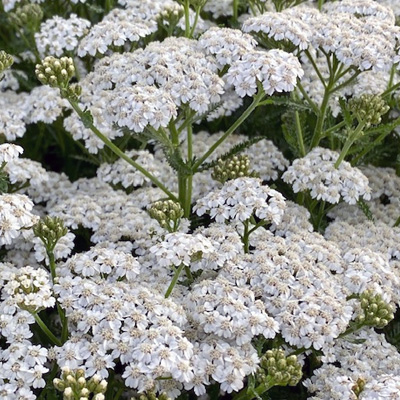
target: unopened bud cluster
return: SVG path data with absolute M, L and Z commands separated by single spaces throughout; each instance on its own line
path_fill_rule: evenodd
M 374 327 L 378 328 L 382 328 L 388 324 L 394 317 L 394 311 L 393 306 L 389 304 L 383 300 L 381 295 L 377 294 L 375 295 L 369 290 L 363 292 L 360 296 L 360 304 L 363 311 L 364 315 L 361 315 L 356 318 L 356 323 Z
M 156 392 L 152 390 L 145 392 L 140 394 L 138 398 L 131 398 L 131 400 L 170 400 L 170 399 L 166 393 L 161 393 L 157 398 Z
M 302 376 L 302 368 L 295 355 L 286 356 L 282 349 L 273 349 L 268 351 L 261 357 L 260 364 L 261 368 L 257 374 L 257 380 L 261 383 L 268 383 L 269 385 L 280 386 L 295 386 L 300 380 Z
M 362 391 L 364 390 L 366 383 L 365 379 L 361 378 L 358 378 L 355 384 L 352 388 L 352 390 L 358 398 Z
M 217 181 L 224 183 L 229 180 L 236 179 L 242 177 L 257 177 L 257 175 L 254 171 L 250 171 L 250 162 L 249 158 L 245 155 L 238 155 L 226 160 L 219 159 L 216 166 L 214 168 L 212 174 L 212 178 Z
M 160 20 L 167 25 L 171 25 L 175 26 L 179 21 L 183 15 L 184 13 L 184 9 L 181 4 L 180 6 L 178 3 L 173 3 L 169 6 L 166 6 L 159 16 Z
M 179 203 L 177 203 L 171 200 L 167 200 L 163 201 L 158 201 L 153 204 L 148 211 L 150 216 L 158 221 L 161 227 L 168 230 L 169 232 L 173 232 L 177 230 L 179 226 L 181 217 L 183 216 L 183 210 Z
M 43 18 L 43 12 L 41 8 L 38 4 L 28 4 L 21 7 L 17 8 L 15 12 L 12 12 L 8 14 L 11 23 L 15 25 L 20 28 L 24 28 L 33 31 L 37 31 Z
M 71 79 L 75 74 L 75 69 L 73 59 L 69 57 L 65 57 L 57 58 L 49 56 L 43 60 L 41 64 L 37 64 L 35 72 L 37 77 L 42 84 L 48 85 L 52 87 L 57 87 L 61 89 L 66 89 Z
M 364 94 L 359 97 L 351 99 L 349 102 L 349 107 L 351 112 L 355 114 L 359 120 L 365 122 L 367 128 L 371 125 L 378 125 L 381 121 L 381 117 L 388 112 L 390 108 L 382 98 L 378 95 Z
M 49 250 L 53 250 L 59 239 L 66 235 L 68 233 L 68 229 L 64 225 L 63 221 L 57 217 L 53 217 L 47 216 L 44 218 L 39 220 L 39 222 L 33 227 L 33 231 L 36 236 L 41 239 L 45 246 Z
M 2 49 L 0 52 L 0 74 L 5 70 L 10 67 L 13 63 L 13 57 L 4 51 Z
M 71 370 L 65 367 L 62 371 L 61 377 L 53 380 L 54 387 L 63 393 L 63 400 L 73 400 L 77 399 L 82 400 L 104 400 L 105 396 L 104 394 L 107 389 L 107 381 L 103 380 L 97 375 L 92 376 L 88 381 L 85 377 L 85 372 L 83 369 Z

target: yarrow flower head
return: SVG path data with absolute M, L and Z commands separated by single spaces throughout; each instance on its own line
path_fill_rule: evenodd
M 262 39 L 265 37 L 272 39 L 277 42 L 289 42 L 294 46 L 298 47 L 300 50 L 304 50 L 308 48 L 313 32 L 312 28 L 305 22 L 291 13 L 291 9 L 288 9 L 281 13 L 273 12 L 267 12 L 259 16 L 253 17 L 246 20 L 243 25 L 242 30 L 247 33 L 253 33 Z
M 165 90 L 151 86 L 137 86 L 131 87 L 126 87 L 110 92 L 108 97 L 109 104 L 105 112 L 105 118 L 111 124 L 115 124 L 121 127 L 125 127 L 137 133 L 143 132 L 145 128 L 149 126 L 157 130 L 161 127 L 166 127 L 172 118 L 177 117 L 177 111 L 176 106 L 170 96 Z
M 203 198 L 198 200 L 193 209 L 200 216 L 207 213 L 218 222 L 225 222 L 225 220 L 229 220 L 246 221 L 253 215 L 259 218 L 279 224 L 282 218 L 285 208 L 285 198 L 278 192 L 270 188 L 266 185 L 262 185 L 262 180 L 255 178 L 246 177 L 227 181 L 221 189 L 213 191 Z
M 165 236 L 164 240 L 150 248 L 150 252 L 155 255 L 160 265 L 169 267 L 172 266 L 179 266 L 183 264 L 188 267 L 193 262 L 199 261 L 208 254 L 216 251 L 210 239 L 207 238 L 200 234 L 188 234 L 176 232 L 174 233 L 170 233 Z
M 289 92 L 294 90 L 298 79 L 302 77 L 304 73 L 299 61 L 293 54 L 275 49 L 268 51 L 255 50 L 247 52 L 241 59 L 234 62 L 229 69 L 225 77 L 227 83 L 233 85 L 237 94 L 242 97 L 246 96 L 253 96 L 257 91 L 257 82 L 261 83 L 266 94 L 271 95 L 276 92 Z
M 35 34 L 35 39 L 38 50 L 41 56 L 50 56 L 61 57 L 66 52 L 74 52 L 79 43 L 79 39 L 86 34 L 90 25 L 90 21 L 79 17 L 75 14 L 71 14 L 69 18 L 65 19 L 58 16 L 57 15 L 47 20 L 41 24 L 39 32 Z
M 256 45 L 256 41 L 249 35 L 245 34 L 239 30 L 227 28 L 212 27 L 202 34 L 198 41 L 200 46 L 205 49 L 206 54 L 210 54 L 215 57 L 220 68 L 224 67 L 226 65 L 230 65 L 234 62 L 240 59 L 248 52 L 253 51 Z
M 294 192 L 296 193 L 307 190 L 310 190 L 311 197 L 319 200 L 323 200 L 333 204 L 339 202 L 341 198 L 346 202 L 350 204 L 354 204 L 361 198 L 368 201 L 370 198 L 370 188 L 368 185 L 368 180 L 359 169 L 351 166 L 349 162 L 343 161 L 336 169 L 334 165 L 339 155 L 337 152 L 317 146 L 304 157 L 293 161 L 293 163 L 281 177 L 287 183 L 291 184 Z
M 35 269 L 29 266 L 22 268 L 17 272 L 11 275 L 9 280 L 4 289 L 5 293 L 21 308 L 33 313 L 43 309 L 53 307 L 55 304 L 55 299 L 52 294 L 48 272 L 43 269 Z
M 0 145 L 0 165 L 4 162 L 8 163 L 9 162 L 18 158 L 20 154 L 24 153 L 23 152 L 23 148 L 21 146 L 14 144 L 9 143 L 5 143 Z

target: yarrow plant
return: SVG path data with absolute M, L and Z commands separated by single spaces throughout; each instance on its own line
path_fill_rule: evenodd
M 394 1 L 354 0 L 105 0 L 64 2 L 0 0 L 0 400 L 166 400 L 195 398 L 245 400 L 267 398 L 372 400 L 399 397 L 400 215 L 399 141 L 400 121 L 400 10 Z

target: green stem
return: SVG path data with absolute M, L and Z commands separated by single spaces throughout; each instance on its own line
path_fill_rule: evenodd
M 332 93 L 341 89 L 346 86 L 353 81 L 359 76 L 362 71 L 356 71 L 349 79 L 335 87 L 331 90 L 331 94 Z
M 301 84 L 300 80 L 298 80 L 297 87 L 300 91 L 303 97 L 307 102 L 313 110 L 315 114 L 318 114 L 319 112 L 319 108 L 311 99 L 308 95 L 305 90 Z
M 193 166 L 193 172 L 196 172 L 201 165 L 230 135 L 246 120 L 255 109 L 261 101 L 265 95 L 264 89 L 262 87 L 261 83 L 258 83 L 258 94 L 254 97 L 252 102 L 248 108 L 244 112 L 231 126 L 221 137 L 221 138 L 214 143 L 205 154 L 202 155 L 199 159 Z
M 73 108 L 77 113 L 83 122 L 84 120 L 87 127 L 109 148 L 118 156 L 126 161 L 135 168 L 139 171 L 158 187 L 172 200 L 178 202 L 178 198 L 173 194 L 155 177 L 151 174 L 144 168 L 138 164 L 124 153 L 105 136 L 94 126 L 92 122 L 88 121 L 86 116 L 83 111 L 78 104 L 78 103 L 70 99 L 67 99 Z
M 49 263 L 51 275 L 53 283 L 54 285 L 54 281 L 56 277 L 56 273 L 55 258 L 54 253 L 52 249 L 46 249 L 46 252 L 49 259 Z
M 330 95 L 330 91 L 327 87 L 324 92 L 324 96 L 322 102 L 317 118 L 317 121 L 314 132 L 311 142 L 310 146 L 310 150 L 317 146 L 320 143 L 324 123 L 328 106 L 329 99 Z
M 338 130 L 344 126 L 346 125 L 346 123 L 345 121 L 341 121 L 341 122 L 337 124 L 323 132 L 322 137 L 326 137 L 330 135 L 332 133 Z
M 119 400 L 119 399 L 122 394 L 124 390 L 124 388 L 122 387 L 120 388 L 119 388 L 116 394 L 113 399 L 114 400 Z
M 392 132 L 390 131 L 386 131 L 382 133 L 375 139 L 375 140 L 364 148 L 362 152 L 360 152 L 357 156 L 352 159 L 351 164 L 353 166 L 357 165 L 358 161 L 362 158 L 379 143 L 383 141 L 385 137 L 389 135 Z
M 399 216 L 393 226 L 394 227 L 398 227 L 400 224 L 400 216 Z
M 241 390 L 238 394 L 233 397 L 233 400 L 251 400 L 255 398 L 260 398 L 261 395 L 266 392 L 270 389 L 275 385 L 272 379 L 269 378 L 266 382 L 261 384 L 254 389 L 252 390 L 248 390 L 248 388 Z
M 248 254 L 249 252 L 249 221 L 247 220 L 242 222 L 244 227 L 244 232 L 242 237 L 242 241 L 244 246 L 244 253 Z
M 62 346 L 62 344 L 60 340 L 52 333 L 37 313 L 33 313 L 32 315 L 34 316 L 36 322 L 42 330 L 50 340 L 51 342 L 57 346 Z
M 187 266 L 185 266 L 185 272 L 188 279 L 191 284 L 194 280 L 194 279 L 189 267 Z
M 341 162 L 343 161 L 349 150 L 352 145 L 358 137 L 362 130 L 365 126 L 365 122 L 360 122 L 357 127 L 349 136 L 346 141 L 338 158 L 334 165 L 336 169 L 340 166 Z
M 185 25 L 185 32 L 184 36 L 187 38 L 190 38 L 190 30 L 191 32 L 190 25 L 190 21 L 189 17 L 190 9 L 190 0 L 185 0 L 184 3 L 184 7 Z
M 196 26 L 197 26 L 198 21 L 201 9 L 201 7 L 197 7 L 194 21 L 193 25 L 190 31 L 190 38 L 192 38 L 194 34 Z
M 382 99 L 383 98 L 387 96 L 399 88 L 400 88 L 400 82 L 398 82 L 398 83 L 390 87 L 381 94 Z
M 166 292 L 164 297 L 167 298 L 169 297 L 178 280 L 181 273 L 184 268 L 184 264 L 182 263 L 175 271 L 175 273 L 173 278 Z
M 233 21 L 235 25 L 238 21 L 238 12 L 239 0 L 233 0 Z
M 295 110 L 296 131 L 296 135 L 300 154 L 303 158 L 306 154 L 306 152 L 304 144 L 302 130 L 300 121 L 299 112 Z
M 305 53 L 307 57 L 311 63 L 320 80 L 324 87 L 325 89 L 327 85 L 325 80 L 320 71 L 315 61 L 309 51 L 310 50 L 305 50 Z

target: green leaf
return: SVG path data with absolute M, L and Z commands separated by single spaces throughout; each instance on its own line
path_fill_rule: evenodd
M 364 200 L 360 198 L 357 203 L 358 206 L 368 219 L 370 221 L 374 221 L 374 218 L 372 213 L 368 205 Z
M 207 170 L 213 168 L 217 165 L 219 159 L 224 161 L 231 158 L 235 155 L 241 152 L 250 147 L 256 143 L 266 138 L 261 136 L 257 136 L 250 139 L 240 143 L 232 147 L 229 151 L 225 153 L 216 160 L 208 163 L 203 163 L 199 169 L 198 168 L 198 172 Z

